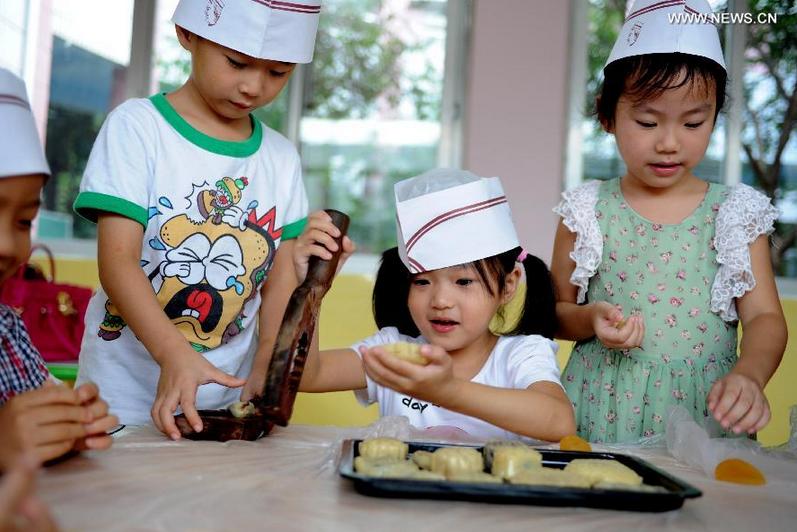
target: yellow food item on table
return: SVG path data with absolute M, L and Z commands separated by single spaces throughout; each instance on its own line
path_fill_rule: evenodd
M 618 490 L 651 493 L 667 493 L 667 489 L 661 486 L 654 486 L 645 484 L 637 485 L 620 484 L 605 482 L 598 482 L 591 487 L 593 489 Z
M 503 479 L 482 471 L 477 472 L 471 472 L 454 475 L 448 478 L 449 481 L 458 482 L 483 483 L 502 483 Z
M 374 438 L 372 439 L 367 439 L 359 443 L 359 452 L 360 456 L 370 459 L 387 459 L 402 460 L 406 459 L 408 451 L 408 444 L 396 439 L 390 438 Z
M 494 454 L 497 449 L 508 447 L 515 448 L 528 448 L 528 445 L 518 440 L 491 440 L 485 443 L 482 450 L 485 463 L 488 469 L 492 469 L 492 463 Z
M 751 464 L 743 460 L 734 458 L 724 460 L 717 465 L 715 469 L 715 478 L 722 481 L 750 485 L 762 485 L 766 484 L 766 478 L 760 470 Z
M 228 409 L 232 415 L 236 418 L 242 418 L 250 416 L 255 414 L 256 410 L 254 404 L 250 402 L 245 402 L 237 401 L 229 405 Z
M 536 469 L 530 470 L 525 470 L 508 478 L 509 482 L 513 484 L 567 487 L 586 488 L 590 488 L 592 483 L 588 478 L 580 474 L 560 469 L 545 467 L 537 467 Z
M 509 478 L 523 471 L 540 468 L 542 463 L 542 456 L 536 449 L 523 445 L 521 446 L 503 446 L 495 448 L 493 452 L 491 467 L 491 471 L 492 475 L 502 478 Z
M 615 484 L 621 484 L 637 486 L 642 484 L 642 479 L 638 474 L 628 467 L 614 460 L 606 459 L 574 459 L 565 467 L 565 471 L 580 474 L 590 480 L 591 484 L 596 484 L 601 482 Z
M 418 467 L 412 462 L 408 460 L 380 459 L 370 459 L 359 456 L 354 459 L 355 471 L 364 475 L 383 478 L 400 478 L 411 477 L 419 471 Z
M 432 456 L 432 471 L 438 473 L 443 474 L 446 478 L 471 472 L 482 472 L 484 468 L 483 460 L 481 454 L 476 450 L 472 448 L 460 447 L 445 447 L 436 450 Z
M 431 481 L 438 480 L 436 481 L 445 480 L 445 477 L 441 474 L 426 470 L 421 469 L 412 473 L 408 478 L 414 480 L 429 480 Z
M 420 350 L 420 344 L 405 342 L 395 342 L 397 343 L 387 344 L 381 346 L 384 350 L 396 357 L 411 363 L 424 366 L 429 364 L 429 360 L 421 355 Z
M 419 450 L 412 453 L 412 460 L 422 469 L 427 470 L 431 470 L 432 466 L 432 459 L 433 453 L 428 451 Z
M 584 440 L 576 435 L 569 435 L 562 438 L 559 443 L 561 451 L 584 451 L 588 452 L 592 451 L 590 443 Z

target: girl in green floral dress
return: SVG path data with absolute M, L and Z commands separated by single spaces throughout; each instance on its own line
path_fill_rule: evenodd
M 605 77 L 597 107 L 599 120 L 606 131 L 613 134 L 628 171 L 623 177 L 603 182 L 590 182 L 565 193 L 555 212 L 562 217 L 555 240 L 552 272 L 558 293 L 557 314 L 560 321 L 559 337 L 577 341 L 562 378 L 575 409 L 578 434 L 596 442 L 628 442 L 663 433 L 670 406 L 683 405 L 699 422 L 711 414 L 726 435 L 754 433 L 767 424 L 771 411 L 762 390 L 775 371 L 785 349 L 786 329 L 769 260 L 768 236 L 777 213 L 765 196 L 746 185 L 726 186 L 703 182 L 691 172 L 702 159 L 725 95 L 726 74 L 716 29 L 710 25 L 669 25 L 668 13 L 686 9 L 711 10 L 704 1 L 689 0 L 689 5 L 646 1 L 634 5 L 604 70 Z M 742 321 L 744 333 L 737 358 L 737 321 Z

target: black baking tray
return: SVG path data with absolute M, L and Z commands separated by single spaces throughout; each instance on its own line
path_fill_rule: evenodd
M 379 497 L 462 500 L 481 502 L 554 506 L 573 506 L 645 512 L 662 512 L 681 508 L 685 499 L 701 497 L 702 491 L 638 458 L 618 453 L 564 451 L 540 448 L 544 467 L 562 468 L 575 458 L 613 459 L 629 467 L 642 477 L 644 484 L 661 487 L 663 491 L 647 492 L 613 489 L 592 489 L 521 485 L 420 480 L 373 477 L 356 473 L 353 464 L 358 451 L 359 438 L 343 441 L 340 475 L 353 481 L 355 489 L 361 494 Z M 426 442 L 407 442 L 410 453 L 420 450 L 432 452 L 441 447 L 470 447 L 482 451 L 482 446 L 445 444 Z

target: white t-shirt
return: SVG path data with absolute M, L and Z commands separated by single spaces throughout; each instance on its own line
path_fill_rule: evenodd
M 471 382 L 502 388 L 525 389 L 535 382 L 544 381 L 554 382 L 561 386 L 560 374 L 555 355 L 558 348 L 557 343 L 538 335 L 523 336 L 501 336 L 485 364 Z M 381 416 L 408 416 L 411 425 L 420 429 L 455 427 L 478 439 L 518 439 L 518 435 L 477 418 L 451 411 L 433 404 L 402 394 L 378 384 L 366 376 L 368 388 L 354 391 L 359 402 L 365 405 L 378 402 Z M 386 327 L 351 347 L 359 354 L 359 346 L 372 347 L 401 341 L 420 344 L 428 343 L 422 336 L 415 338 L 400 334 L 395 327 Z
M 298 152 L 286 138 L 252 118 L 253 136 L 242 142 L 221 141 L 197 131 L 178 115 L 162 94 L 150 98 L 129 100 L 109 114 L 93 147 L 75 204 L 76 212 L 93 221 L 101 211 L 117 214 L 139 222 L 144 230 L 140 263 L 164 312 L 195 349 L 220 370 L 239 377 L 247 378 L 257 343 L 255 333 L 260 303 L 260 290 L 281 239 L 295 237 L 301 232 L 308 209 Z M 96 381 L 111 410 L 125 424 L 147 423 L 161 370 L 100 288 L 90 301 L 86 317 L 86 330 L 82 343 L 77 383 Z M 222 408 L 237 399 L 241 391 L 210 383 L 199 387 L 196 400 L 197 408 Z

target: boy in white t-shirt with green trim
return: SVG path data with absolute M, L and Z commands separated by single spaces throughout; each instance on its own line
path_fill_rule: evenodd
M 311 62 L 320 9 L 319 0 L 301 0 L 297 3 L 243 1 L 233 2 L 180 0 L 173 17 L 180 44 L 192 54 L 192 69 L 189 79 L 175 92 L 124 102 L 108 116 L 93 147 L 75 205 L 76 212 L 98 224 L 98 258 L 101 285 L 88 307 L 77 382 L 94 381 L 101 385 L 111 409 L 126 424 L 144 424 L 151 417 L 157 428 L 174 439 L 181 437 L 172 417 L 179 407 L 196 431 L 203 429 L 196 408 L 222 408 L 240 398 L 247 399 L 263 388 L 262 380 L 287 300 L 297 283 L 292 260 L 293 239 L 300 234 L 308 211 L 298 152 L 288 140 L 253 117 L 251 111 L 274 100 L 286 84 L 296 64 Z

